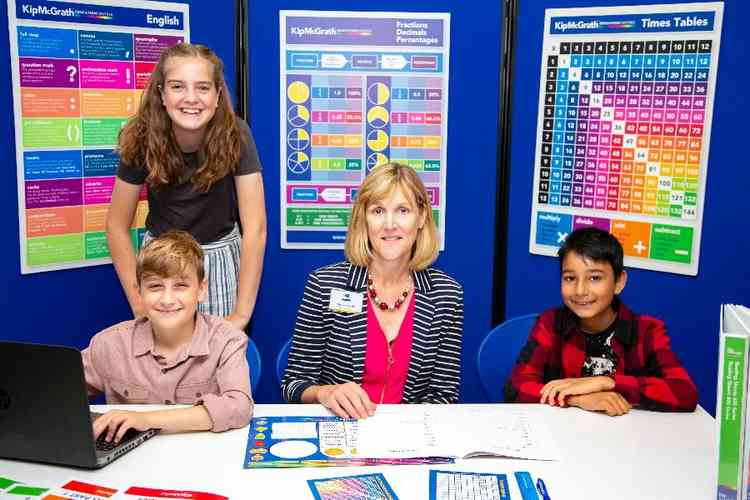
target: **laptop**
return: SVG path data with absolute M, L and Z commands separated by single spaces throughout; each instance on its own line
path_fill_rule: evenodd
M 59 464 L 87 468 L 101 468 L 155 435 L 157 430 L 139 431 L 129 430 L 117 446 L 105 441 L 101 435 L 98 444 L 92 433 L 92 419 L 96 418 L 90 411 L 80 351 L 69 347 L 0 341 L 0 457 L 21 460 Z

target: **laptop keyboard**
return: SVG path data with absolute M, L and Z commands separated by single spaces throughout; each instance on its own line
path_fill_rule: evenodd
M 116 444 L 114 440 L 112 441 L 106 441 L 106 432 L 103 432 L 97 439 L 95 444 L 96 450 L 105 452 L 110 451 L 122 444 L 126 443 L 131 440 L 138 436 L 140 432 L 132 428 L 127 430 L 122 439 Z

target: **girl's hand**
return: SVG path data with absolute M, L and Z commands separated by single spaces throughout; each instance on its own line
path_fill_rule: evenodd
M 229 322 L 237 329 L 241 331 L 244 331 L 248 323 L 250 318 L 240 314 L 236 312 L 232 312 L 232 313 L 224 318 L 225 320 Z
M 146 316 L 146 312 L 145 307 L 141 298 L 139 294 L 135 295 L 135 299 L 136 299 L 132 305 L 132 310 L 134 318 L 137 319 L 142 318 Z

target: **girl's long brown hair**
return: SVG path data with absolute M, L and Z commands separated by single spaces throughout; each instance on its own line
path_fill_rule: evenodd
M 118 140 L 118 152 L 124 164 L 137 168 L 144 164 L 148 172 L 146 182 L 157 190 L 179 180 L 186 166 L 172 129 L 172 122 L 163 105 L 161 95 L 165 82 L 165 65 L 171 57 L 198 57 L 206 60 L 213 65 L 213 81 L 219 93 L 217 110 L 208 124 L 197 158 L 198 165 L 192 177 L 193 184 L 201 191 L 208 191 L 213 183 L 234 172 L 240 157 L 242 143 L 245 139 L 238 126 L 223 73 L 223 63 L 213 51 L 203 45 L 182 43 L 163 50 L 141 98 L 137 113 L 128 121 L 121 131 Z

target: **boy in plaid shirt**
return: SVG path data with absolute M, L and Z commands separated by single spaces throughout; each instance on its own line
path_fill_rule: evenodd
M 585 228 L 572 232 L 558 252 L 561 270 L 561 293 L 564 306 L 543 312 L 535 324 L 504 389 L 506 402 L 532 403 L 537 402 L 560 406 L 573 406 L 592 411 L 601 411 L 611 416 L 624 415 L 633 406 L 656 411 L 693 411 L 698 403 L 696 387 L 672 350 L 663 321 L 631 312 L 616 295 L 626 286 L 627 274 L 623 268 L 623 249 L 617 239 L 607 232 L 596 228 Z

